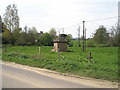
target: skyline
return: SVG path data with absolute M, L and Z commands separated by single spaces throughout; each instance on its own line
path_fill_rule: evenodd
M 26 24 L 28 27 L 32 27 L 35 26 L 39 33 L 39 31 L 48 32 L 52 27 L 56 29 L 57 33 L 58 33 L 60 29 L 60 33 L 62 33 L 63 32 L 62 29 L 64 28 L 64 33 L 68 34 L 72 34 L 74 38 L 78 36 L 77 33 L 79 25 L 81 28 L 81 34 L 82 32 L 82 21 L 87 21 L 91 20 L 102 19 L 112 17 L 117 17 L 118 15 L 118 0 L 105 0 L 107 1 L 101 0 L 102 1 L 92 0 L 89 1 L 85 0 L 33 0 L 35 1 L 31 0 L 2 0 L 0 11 L 1 11 L 0 14 L 2 17 L 5 12 L 6 7 L 10 4 L 17 4 L 18 14 L 20 18 L 20 27 L 22 27 L 23 28 Z M 85 25 L 85 26 L 87 30 L 87 38 L 93 35 L 91 34 L 94 33 L 95 33 L 95 31 L 100 25 L 104 25 L 107 29 L 107 30 L 111 28 L 110 27 L 115 25 L 116 23 L 117 25 L 118 18 L 114 18 L 112 19 L 97 21 L 86 22 Z

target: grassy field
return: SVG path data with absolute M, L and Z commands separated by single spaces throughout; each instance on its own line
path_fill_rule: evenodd
M 13 46 L 6 49 L 5 51 L 3 48 L 3 57 L 2 57 L 4 61 L 16 62 L 17 63 L 32 66 L 40 68 L 45 68 L 51 70 L 53 70 L 59 72 L 82 76 L 95 78 L 98 79 L 108 80 L 118 82 L 118 48 L 116 47 L 101 47 L 87 48 L 87 50 L 83 52 L 81 49 L 81 47 L 68 47 L 69 52 L 60 53 L 60 61 L 58 58 L 58 53 L 56 52 L 51 52 L 52 47 L 45 46 L 41 46 L 41 51 L 40 55 L 38 52 L 39 47 L 37 46 Z M 90 51 L 92 52 L 92 61 L 90 64 L 88 59 L 87 59 L 89 50 Z

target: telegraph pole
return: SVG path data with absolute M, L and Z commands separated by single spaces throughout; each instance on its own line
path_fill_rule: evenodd
M 64 28 L 62 28 L 62 31 L 64 35 Z
M 84 37 L 85 32 L 84 34 L 85 26 L 85 21 L 83 21 L 83 44 L 82 49 L 84 52 L 85 48 L 85 40 L 84 42 L 85 38 L 84 39 L 85 35 Z
M 78 32 L 78 47 L 82 46 L 80 44 L 80 27 L 79 25 Z
M 86 27 L 85 29 L 85 51 L 86 49 Z
M 58 32 L 60 36 L 60 29 Z

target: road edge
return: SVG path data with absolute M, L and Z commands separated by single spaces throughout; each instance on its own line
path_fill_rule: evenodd
M 113 82 L 105 80 L 97 79 L 86 77 L 74 75 L 67 74 L 53 71 L 51 70 L 41 68 L 33 67 L 26 65 L 19 64 L 14 62 L 2 61 L 1 65 L 2 64 L 9 65 L 10 66 L 24 69 L 36 72 L 36 73 L 40 73 L 41 75 L 41 73 L 48 76 L 55 76 L 53 77 L 61 79 L 65 79 L 69 80 L 74 79 L 73 82 L 79 82 L 77 83 L 81 82 L 85 84 L 86 83 L 90 85 L 91 87 L 94 83 L 95 88 L 118 88 L 118 83 L 117 82 Z

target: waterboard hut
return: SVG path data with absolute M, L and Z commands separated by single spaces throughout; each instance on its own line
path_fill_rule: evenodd
M 56 52 L 60 51 L 58 52 L 66 52 L 67 50 L 67 45 L 68 41 L 64 38 L 68 35 L 64 34 L 60 34 L 53 42 L 54 42 L 54 51 Z

